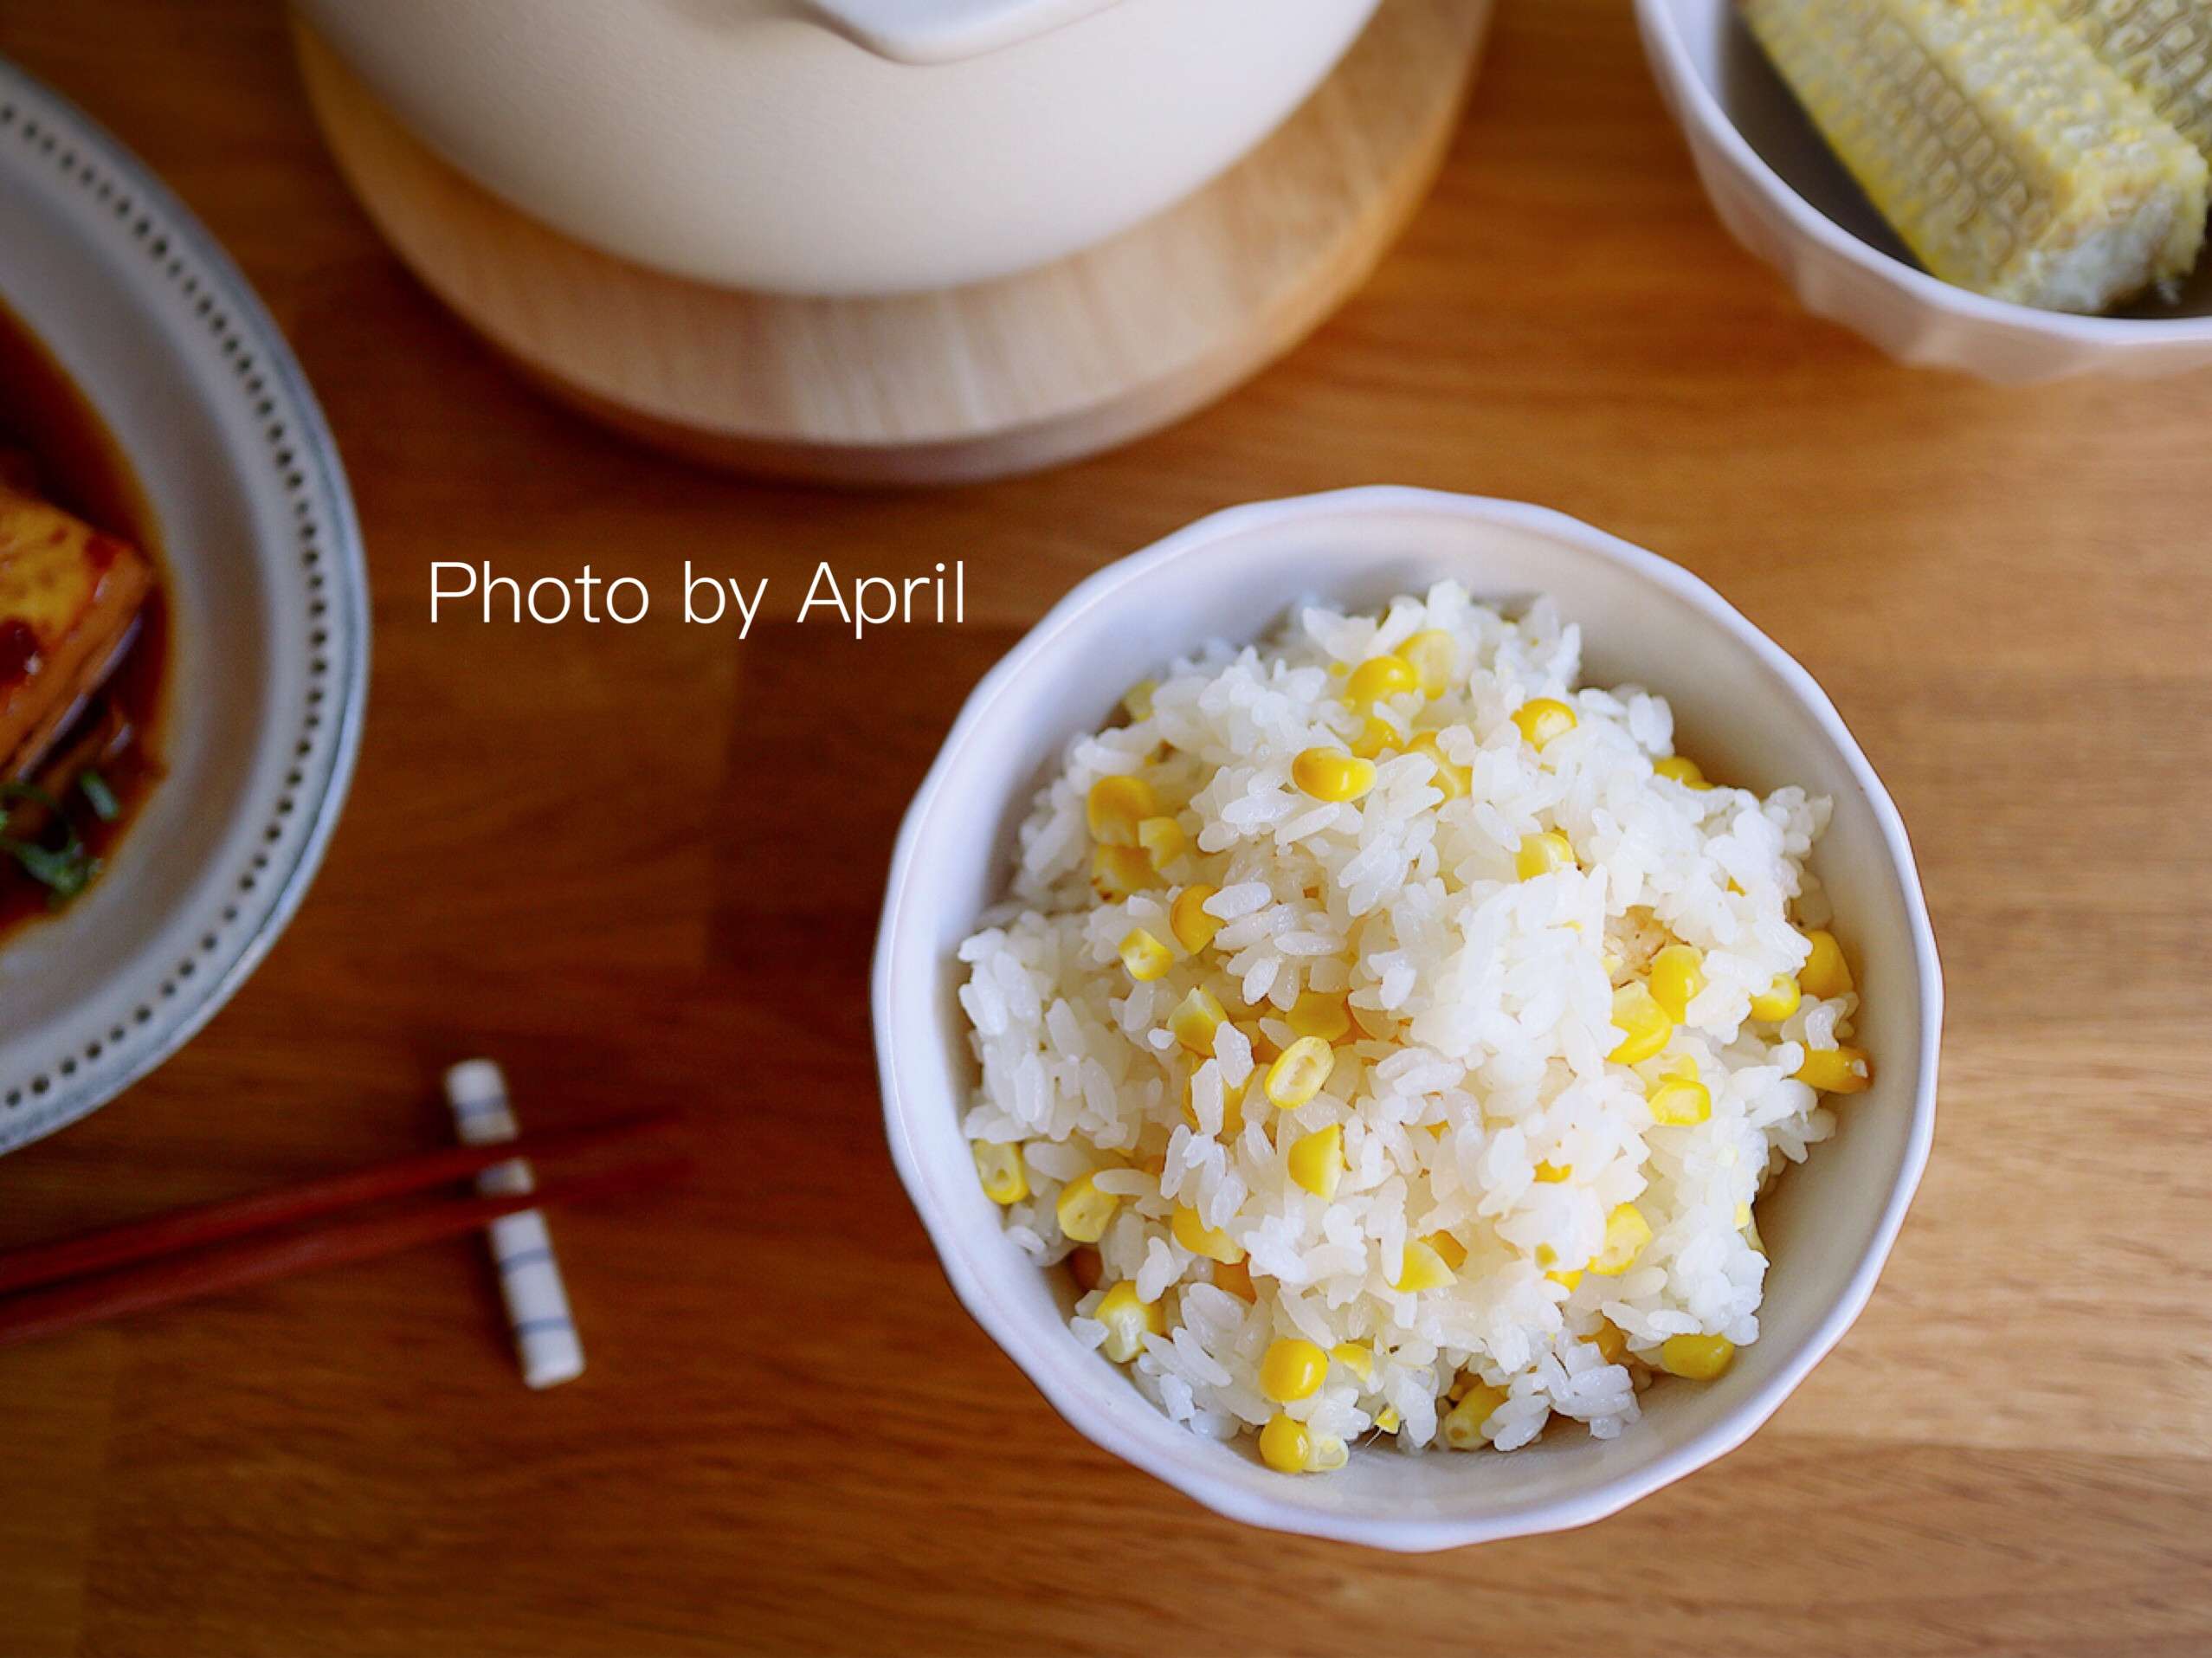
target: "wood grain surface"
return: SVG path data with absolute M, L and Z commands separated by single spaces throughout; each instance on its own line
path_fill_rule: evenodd
M 958 493 L 850 495 L 747 485 L 630 448 L 521 387 L 385 253 L 320 150 L 268 0 L 78 0 L 0 9 L 0 48 L 83 103 L 161 171 L 237 255 L 293 339 L 337 429 L 365 520 L 379 627 L 369 735 L 351 804 L 309 903 L 251 983 L 184 1055 L 91 1120 L 0 1162 L 0 1247 L 442 1142 L 441 1067 L 474 1052 L 506 1063 L 526 1126 L 674 1103 L 705 1130 L 698 1174 L 667 1199 L 554 1217 L 591 1369 L 543 1397 L 519 1388 L 480 1249 L 444 1246 L 0 1354 L 0 1649 L 13 1654 L 1398 1653 L 2202 1654 L 2212 1646 L 2212 1028 L 2207 1028 L 2212 571 L 2206 548 L 2212 380 L 2000 390 L 1899 367 L 1797 307 L 1712 222 L 1615 0 L 1504 0 L 1486 68 L 1433 199 L 1368 287 L 1280 365 L 1183 425 L 1080 468 Z M 1097 565 L 1228 502 L 1381 479 L 1530 498 L 1586 518 L 1695 568 L 1811 667 L 1857 731 L 1912 826 L 1948 969 L 1951 1012 L 1936 1158 L 1867 1314 L 1764 1431 L 1718 1465 L 1585 1532 L 1412 1560 L 1240 1530 L 1099 1452 L 1059 1421 L 954 1303 L 883 1153 L 862 979 L 895 820 L 967 687 L 1053 597 Z M 892 576 L 967 559 L 970 621 L 868 639 L 765 622 L 748 642 L 661 616 L 634 629 L 428 624 L 429 562 L 483 558 L 515 574 L 636 574 L 665 592 L 687 557 L 802 585 L 817 561 Z
M 1388 0 L 1338 68 L 1285 124 L 1210 185 L 1100 245 L 1022 274 L 946 291 L 869 300 L 752 294 L 661 274 L 589 248 L 538 224 L 478 186 L 412 137 L 304 22 L 295 30 L 304 82 L 336 161 L 378 228 L 424 284 L 526 371 L 573 403 L 681 455 L 809 481 L 900 483 L 1002 478 L 1100 452 L 1201 408 L 1302 339 L 1364 281 L 1421 203 L 1448 147 L 1489 21 L 1493 0 Z M 823 372 L 823 365 L 865 365 L 865 372 Z

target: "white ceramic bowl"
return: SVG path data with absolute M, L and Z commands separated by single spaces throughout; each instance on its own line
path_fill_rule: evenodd
M 961 1300 L 1068 1421 L 1093 1440 L 1224 1514 L 1254 1524 L 1402 1550 L 1430 1550 L 1580 1525 L 1600 1518 L 1730 1450 L 1759 1425 L 1842 1334 L 1867 1300 L 1923 1170 L 1932 1132 L 1941 1001 L 1938 964 L 1908 842 L 1897 812 L 1835 709 L 1804 670 L 1688 571 L 1565 517 L 1526 505 L 1399 488 L 1370 488 L 1241 507 L 1208 518 L 1075 588 L 982 682 L 971 697 L 906 816 L 897 846 L 874 968 L 874 1012 L 889 1141 L 898 1167 Z M 1512 1455 L 1478 1458 L 1362 1448 L 1339 1474 L 1293 1479 L 1264 1469 L 1249 1445 L 1214 1443 L 1170 1423 L 1106 1358 L 1081 1348 L 1065 1327 L 1073 1290 L 1064 1274 L 1040 1272 L 1003 1234 L 1000 1211 L 981 1192 L 958 1121 L 975 1081 L 957 990 L 956 947 L 1009 878 L 1017 823 L 1071 737 L 1104 724 L 1124 688 L 1206 637 L 1253 638 L 1307 596 L 1365 607 L 1449 576 L 1492 599 L 1550 592 L 1584 629 L 1590 682 L 1637 681 L 1666 694 L 1699 757 L 1730 780 L 1763 790 L 1793 781 L 1835 797 L 1835 818 L 1815 857 L 1861 971 L 1861 1040 L 1877 1057 L 1877 1083 L 1843 1109 L 1841 1131 L 1762 1202 L 1759 1224 L 1773 1255 L 1759 1339 L 1712 1386 L 1661 1383 L 1645 1396 L 1642 1421 L 1610 1443 L 1565 1426 Z
M 1893 356 L 1910 363 L 1959 369 L 2001 384 L 2028 383 L 2095 371 L 2148 378 L 2212 365 L 2212 258 L 2173 304 L 2146 304 L 2128 315 L 2084 317 L 2047 312 L 1985 298 L 1931 276 L 1919 268 L 1826 145 L 1737 15 L 1731 0 L 1637 0 L 1637 16 L 1647 54 L 1662 93 L 1686 137 L 1698 173 L 1722 222 L 1747 248 L 1783 273 L 1808 309 L 1851 328 Z
M 1031 268 L 1100 242 L 1189 194 L 1240 158 L 1295 108 L 1353 42 L 1377 0 L 659 0 L 561 4 L 541 0 L 293 0 L 357 74 L 425 141 L 489 190 L 570 235 L 639 263 L 716 285 L 813 294 L 875 294 L 963 285 Z

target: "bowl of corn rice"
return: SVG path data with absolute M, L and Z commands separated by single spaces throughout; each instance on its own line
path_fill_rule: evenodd
M 1909 844 L 1896 810 L 1834 708 L 1803 670 L 1708 587 L 1667 561 L 1540 507 L 1409 489 L 1370 488 L 1231 509 L 1105 569 L 1066 597 L 973 692 L 902 825 L 879 936 L 872 997 L 890 1148 L 957 1294 L 1066 1419 L 1093 1440 L 1232 1519 L 1390 1549 L 1430 1550 L 1590 1523 L 1726 1452 L 1768 1417 L 1866 1304 L 1921 1173 L 1932 1134 L 1941 977 Z
M 1740 243 L 1782 273 L 1809 310 L 1851 328 L 1894 358 L 2017 384 L 2093 371 L 2151 377 L 2212 365 L 2212 261 L 2202 255 L 2212 138 L 2212 87 L 2202 55 L 2212 36 L 2212 0 L 1636 0 L 1646 55 L 1719 216 Z

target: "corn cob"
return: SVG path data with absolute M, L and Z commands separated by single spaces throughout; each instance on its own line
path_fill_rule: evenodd
M 2062 20 L 2202 152 L 2212 158 L 2212 0 L 2052 0 Z
M 2177 282 L 2192 266 L 2203 238 L 2209 186 L 2207 159 L 2059 20 L 2048 0 L 1738 0 L 1746 22 L 1838 156 L 1932 275 L 1992 297 L 2055 310 L 2099 312 L 2149 287 Z

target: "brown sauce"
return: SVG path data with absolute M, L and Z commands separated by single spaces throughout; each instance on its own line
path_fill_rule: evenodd
M 140 609 L 129 641 L 100 690 L 53 748 L 55 755 L 99 751 L 96 770 L 120 810 L 112 821 L 102 821 L 73 788 L 66 804 L 71 826 L 93 855 L 105 861 L 163 772 L 158 754 L 171 638 L 157 526 L 135 474 L 101 419 L 12 310 L 0 302 L 0 450 L 28 451 L 35 468 L 35 491 L 105 532 L 140 547 L 157 571 L 156 588 Z M 12 857 L 0 856 L 0 935 L 54 908 L 49 889 L 24 873 Z M 20 826 L 20 803 L 6 803 L 14 813 Z

